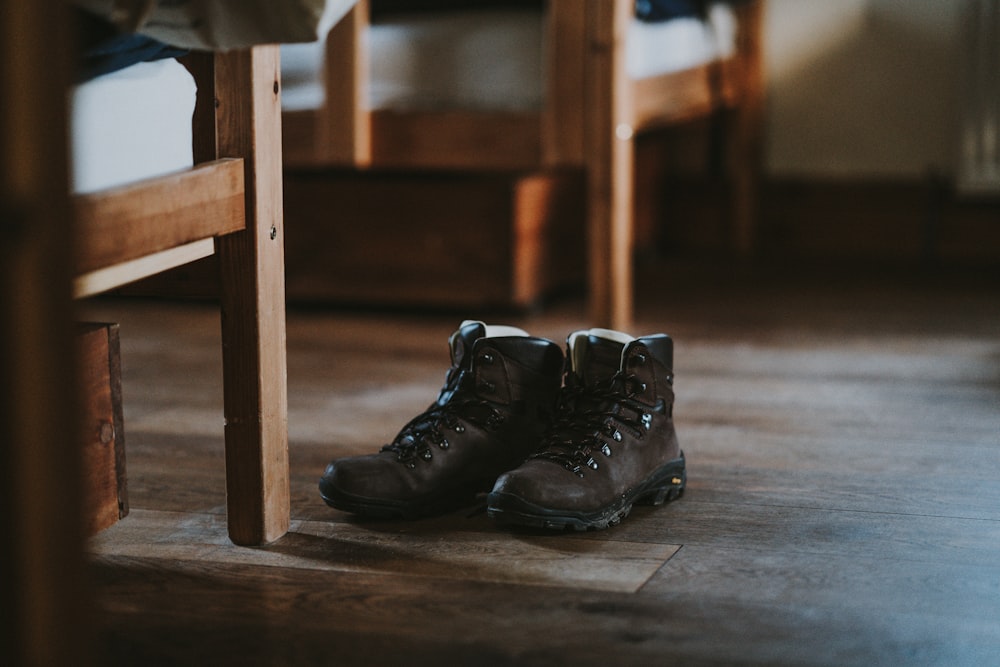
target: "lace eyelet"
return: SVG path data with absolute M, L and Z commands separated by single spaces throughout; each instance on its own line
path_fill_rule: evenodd
M 613 439 L 617 442 L 621 442 L 623 437 L 620 431 L 616 430 L 611 434 Z
M 446 438 L 442 438 L 440 442 L 436 443 L 438 447 L 443 450 L 447 450 L 450 446 L 449 442 Z
M 432 460 L 433 456 L 430 450 L 424 450 L 421 454 L 421 458 L 426 461 Z
M 479 359 L 482 363 L 489 364 L 494 364 L 495 358 L 493 354 L 488 352 L 481 355 Z
M 641 421 L 642 425 L 646 430 L 650 430 L 652 421 L 652 415 L 648 413 L 643 413 L 641 416 Z
M 488 381 L 483 380 L 479 384 L 479 389 L 484 392 L 491 393 L 495 391 L 496 387 L 495 383 Z
M 607 443 L 603 443 L 600 451 L 607 457 L 611 457 L 612 453 L 611 449 Z
M 464 433 L 466 429 L 464 425 L 459 423 L 454 426 L 453 429 L 456 433 Z

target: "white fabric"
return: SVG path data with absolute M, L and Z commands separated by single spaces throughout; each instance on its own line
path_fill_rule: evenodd
M 299 44 L 286 44 L 281 46 L 281 74 L 282 82 L 281 95 L 282 109 L 290 111 L 317 109 L 323 106 L 325 99 L 323 79 L 323 64 L 325 56 L 325 41 Z
M 70 90 L 71 190 L 77 193 L 90 192 L 176 171 L 192 166 L 192 119 L 196 94 L 195 82 L 187 69 L 175 60 L 169 59 L 148 63 L 140 63 L 114 73 L 99 77 Z
M 358 0 L 73 0 L 76 4 L 110 20 L 126 32 L 138 32 L 173 46 L 192 49 L 223 50 L 242 48 L 260 44 L 294 43 L 315 41 L 327 34 L 334 24 L 347 13 Z
M 525 330 L 515 327 L 507 325 L 492 325 L 484 324 L 485 330 L 485 337 L 489 338 L 500 337 L 528 337 L 529 335 Z
M 730 5 L 720 3 L 710 6 L 708 17 L 706 21 L 696 18 L 679 18 L 664 22 L 648 23 L 633 19 L 626 40 L 626 70 L 630 77 L 638 79 L 680 71 L 706 64 L 715 60 L 731 56 L 735 53 L 737 20 Z
M 371 26 L 366 36 L 371 72 L 367 103 L 369 109 L 440 109 L 533 110 L 541 107 L 544 91 L 544 15 L 533 10 L 498 10 L 423 14 L 402 14 L 383 18 Z M 722 3 L 711 6 L 707 21 L 686 18 L 660 23 L 632 22 L 628 36 L 626 59 L 629 76 L 640 78 L 682 70 L 735 53 L 736 19 L 731 7 Z M 324 102 L 322 75 L 324 44 L 320 43 L 282 46 L 283 106 L 289 110 L 319 108 Z
M 371 26 L 368 35 L 371 81 L 368 104 L 371 109 L 426 109 L 449 108 L 502 110 L 534 109 L 541 106 L 543 85 L 543 14 L 530 10 L 496 10 L 389 17 Z
M 496 10 L 431 14 L 403 14 L 384 17 L 370 27 L 365 36 L 370 66 L 369 88 L 364 102 L 369 109 L 436 109 L 449 108 L 503 110 L 537 109 L 541 106 L 543 85 L 543 14 L 530 10 Z M 326 44 L 318 43 L 282 45 L 282 105 L 285 110 L 316 109 L 324 103 L 322 72 Z

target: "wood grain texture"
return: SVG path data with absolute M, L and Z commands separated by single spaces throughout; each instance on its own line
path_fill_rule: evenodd
M 720 94 L 724 102 L 730 109 L 728 131 L 731 138 L 727 158 L 726 171 L 732 188 L 730 216 L 730 247 L 737 256 L 750 257 L 758 250 L 762 214 L 760 196 L 764 159 L 764 139 L 766 92 L 763 34 L 765 2 L 742 3 L 737 9 L 739 19 L 738 48 L 739 57 L 722 63 L 722 75 L 723 85 Z
M 217 423 L 220 380 L 218 313 L 208 305 L 97 301 L 87 304 L 91 317 L 120 316 L 124 359 L 132 513 L 90 544 L 108 664 L 177 664 L 198 658 L 275 664 L 661 664 L 732 665 L 990 664 L 1000 652 L 1000 569 L 994 556 L 1000 540 L 1000 497 L 996 482 L 1000 436 L 1000 285 L 995 276 L 901 276 L 834 271 L 747 274 L 727 266 L 685 267 L 673 264 L 639 268 L 635 333 L 669 332 L 676 342 L 677 430 L 688 460 L 689 485 L 683 499 L 659 508 L 639 507 L 617 528 L 592 534 L 551 534 L 497 530 L 476 507 L 416 522 L 363 521 L 330 509 L 318 497 L 316 481 L 330 458 L 375 451 L 435 396 L 448 361 L 447 338 L 461 316 L 426 312 L 292 310 L 288 319 L 291 527 L 286 537 L 258 550 L 232 546 L 225 533 L 225 465 Z M 486 317 L 559 341 L 588 322 L 583 299 L 566 301 L 532 315 Z
M 371 113 L 367 107 L 368 89 L 368 52 L 364 47 L 369 20 L 369 0 L 358 0 L 351 9 L 332 29 L 326 39 L 323 73 L 324 100 L 318 108 L 283 112 L 283 152 L 285 165 L 292 167 L 365 167 L 371 162 Z
M 407 576 L 466 581 L 574 588 L 635 593 L 679 549 L 678 545 L 614 541 L 605 543 L 559 535 L 527 535 L 515 541 L 494 530 L 485 515 L 447 517 L 423 524 L 428 530 L 414 531 L 409 525 L 387 523 L 372 531 L 370 526 L 322 521 L 294 521 L 290 536 L 280 542 L 255 550 L 233 550 L 217 539 L 225 527 L 221 516 L 211 515 L 194 525 L 181 513 L 148 512 L 139 517 L 143 530 L 105 531 L 90 543 L 93 554 L 163 559 L 197 559 L 220 564 L 272 567 L 294 570 L 335 571 L 352 574 L 389 574 L 406 571 Z
M 73 298 L 88 297 L 122 287 L 151 276 L 158 276 L 172 269 L 188 265 L 214 255 L 215 249 L 214 238 L 210 237 L 179 246 L 145 255 L 136 259 L 109 266 L 75 276 L 73 280 Z
M 369 0 L 359 0 L 346 16 L 336 24 L 327 39 L 324 75 L 326 98 L 317 129 L 327 133 L 325 141 L 312 137 L 309 141 L 320 151 L 326 164 L 354 165 L 361 167 L 368 165 L 372 158 L 371 114 L 367 107 L 369 62 L 368 51 L 364 47 L 369 21 Z
M 587 29 L 585 112 L 586 138 L 585 153 L 588 184 L 587 225 L 591 319 L 595 324 L 621 330 L 630 329 L 633 310 L 632 243 L 632 191 L 634 160 L 634 91 L 626 72 L 625 36 L 633 11 L 633 3 L 624 1 L 612 2 L 589 0 L 586 5 Z
M 528 308 L 559 290 L 579 288 L 584 281 L 584 245 L 579 231 L 583 218 L 583 188 L 581 174 L 572 171 L 526 174 L 410 174 L 294 171 L 286 173 L 286 279 L 289 298 L 297 302 L 461 308 L 503 307 Z
M 211 162 L 186 171 L 92 194 L 73 197 L 79 237 L 74 267 L 77 273 L 86 273 L 193 242 L 242 229 L 244 225 L 244 166 L 241 160 L 232 159 Z M 177 196 L 178 190 L 186 194 L 182 199 Z
M 321 148 L 321 143 L 318 137 L 322 136 L 327 130 L 323 122 L 325 117 L 322 110 L 312 109 L 305 110 L 283 111 L 282 116 L 283 121 L 282 143 L 283 160 L 287 166 L 295 168 L 328 166 L 331 162 L 325 158 L 325 152 Z
M 128 664 L 129 658 L 178 665 L 189 659 L 194 646 L 207 660 L 232 660 L 233 646 L 259 664 L 337 664 L 354 665 L 432 664 L 546 665 L 557 664 L 605 665 L 625 661 L 633 665 L 662 665 L 667 660 L 696 665 L 767 664 L 793 665 L 922 663 L 927 664 L 989 664 L 996 654 L 995 631 L 986 620 L 925 613 L 888 616 L 852 609 L 718 602 L 699 596 L 674 596 L 669 603 L 646 596 L 498 585 L 471 586 L 445 581 L 312 572 L 310 593 L 293 577 L 276 576 L 272 569 L 241 566 L 214 568 L 187 563 L 174 569 L 157 560 L 100 560 L 96 575 L 102 587 L 124 597 L 129 590 L 139 599 L 161 599 L 157 609 L 164 620 L 156 624 L 141 624 L 117 636 L 107 652 L 109 664 Z M 244 611 L 222 617 L 211 612 L 214 600 L 222 595 Z M 105 610 L 116 621 L 130 618 L 124 603 Z M 186 623 L 170 622 L 179 615 L 191 619 Z
M 83 415 L 81 444 L 83 448 L 84 511 L 85 529 L 90 536 L 112 525 L 128 514 L 126 459 L 121 378 L 120 342 L 117 324 L 84 324 L 79 326 L 76 338 L 79 372 L 81 379 L 80 392 Z
M 219 155 L 244 157 L 246 189 L 246 230 L 216 239 L 220 271 L 224 369 L 228 503 L 231 538 L 238 544 L 259 544 L 279 538 L 288 528 L 287 388 L 284 278 L 280 92 L 280 58 L 278 46 L 267 46 L 216 55 L 216 94 L 219 100 L 218 141 Z
M 179 59 L 191 74 L 195 81 L 197 92 L 192 121 L 192 154 L 195 165 L 215 161 L 218 154 L 216 112 L 215 60 L 211 52 L 193 52 Z
M 381 168 L 410 169 L 457 169 L 481 171 L 537 169 L 541 161 L 542 139 L 538 113 L 527 112 L 506 112 L 459 110 L 402 112 L 391 110 L 376 110 L 371 113 L 372 149 L 372 164 Z
M 580 165 L 584 163 L 585 129 L 585 86 L 586 13 L 581 10 L 579 0 L 550 0 L 547 5 L 546 20 L 546 72 L 559 73 L 545 77 L 545 101 L 542 112 L 543 161 L 546 166 Z

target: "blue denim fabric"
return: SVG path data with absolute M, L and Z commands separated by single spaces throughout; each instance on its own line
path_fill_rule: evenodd
M 708 3 L 707 0 L 635 0 L 635 15 L 641 20 L 649 22 L 660 22 L 682 17 L 703 17 Z
M 83 82 L 99 76 L 123 69 L 137 63 L 177 57 L 187 54 L 186 50 L 180 49 L 139 34 L 120 34 L 111 24 L 96 16 L 80 10 L 77 14 L 78 41 L 80 51 L 78 55 L 76 78 L 78 82 Z

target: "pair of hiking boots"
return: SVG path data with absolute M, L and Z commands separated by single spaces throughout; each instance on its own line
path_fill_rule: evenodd
M 686 482 L 685 461 L 676 436 L 672 418 L 672 340 L 663 333 L 637 338 L 603 328 L 578 331 L 568 336 L 566 356 L 557 344 L 516 328 L 466 320 L 450 338 L 451 365 L 437 400 L 403 427 L 393 441 L 375 454 L 337 459 L 328 465 L 319 483 L 320 494 L 329 506 L 366 516 L 414 518 L 448 512 L 473 502 L 480 493 L 488 492 L 487 513 L 500 523 L 552 529 L 601 529 L 620 523 L 636 503 L 658 505 L 681 496 Z

